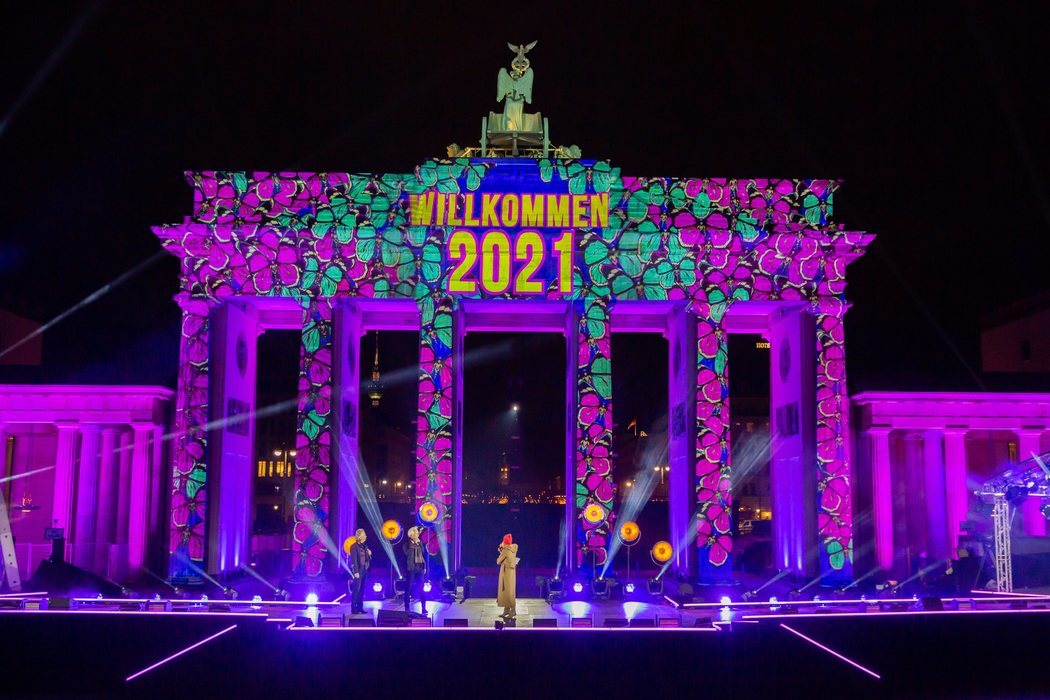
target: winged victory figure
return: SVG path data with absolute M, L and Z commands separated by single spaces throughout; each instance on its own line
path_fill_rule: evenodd
M 497 101 L 505 100 L 503 113 L 504 121 L 503 127 L 505 131 L 528 131 L 524 109 L 524 103 L 532 103 L 533 72 L 526 54 L 537 45 L 537 40 L 525 45 L 508 44 L 509 49 L 516 54 L 509 71 L 504 67 L 499 70 L 497 86 Z

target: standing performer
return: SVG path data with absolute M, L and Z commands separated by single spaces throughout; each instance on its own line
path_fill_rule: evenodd
M 505 619 L 511 620 L 516 618 L 516 575 L 515 570 L 519 560 L 517 556 L 518 545 L 513 543 L 511 534 L 506 534 L 499 546 L 499 554 L 497 563 L 500 567 L 498 586 L 497 604 L 503 606 L 504 610 L 501 616 Z
M 371 551 L 365 544 L 367 536 L 363 529 L 357 529 L 355 535 L 355 543 L 350 547 L 351 589 L 351 614 L 364 613 L 363 598 L 365 582 L 371 561 Z
M 408 536 L 403 546 L 406 557 L 405 612 L 410 612 L 410 603 L 413 586 L 417 581 L 420 585 L 421 610 L 422 614 L 426 615 L 426 593 L 424 585 L 426 563 L 418 527 L 412 527 L 407 531 Z

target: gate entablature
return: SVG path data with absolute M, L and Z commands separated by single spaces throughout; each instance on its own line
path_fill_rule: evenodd
M 458 416 L 463 300 L 484 299 L 518 308 L 540 300 L 565 300 L 571 309 L 565 332 L 576 349 L 570 356 L 574 488 L 568 500 L 575 526 L 572 566 L 604 559 L 615 512 L 611 478 L 611 309 L 619 302 L 673 304 L 687 309 L 696 371 L 688 382 L 697 387 L 689 484 L 701 575 L 719 579 L 731 564 L 726 312 L 731 306 L 758 301 L 804 303 L 816 336 L 816 506 L 823 569 L 848 572 L 852 546 L 843 331 L 845 267 L 863 253 L 872 235 L 845 231 L 832 223 L 835 180 L 627 178 L 606 160 L 430 159 L 410 174 L 188 172 L 194 191 L 194 213 L 182 223 L 153 229 L 166 249 L 183 259 L 180 301 L 183 317 L 172 506 L 172 570 L 204 560 L 209 463 L 205 423 L 223 417 L 227 402 L 209 403 L 209 329 L 214 309 L 233 297 L 283 297 L 298 304 L 302 314 L 295 564 L 301 574 L 321 573 L 327 555 L 322 531 L 340 505 L 329 500 L 339 481 L 332 465 L 342 437 L 333 437 L 334 408 L 357 396 L 345 380 L 333 390 L 333 373 L 351 376 L 342 332 L 339 318 L 354 319 L 353 301 L 402 305 L 413 302 L 420 317 L 420 399 L 417 435 L 417 501 L 434 501 L 442 513 L 430 551 L 456 561 L 453 502 L 460 423 Z M 585 505 L 601 505 L 605 519 L 594 525 L 579 517 Z M 336 542 L 349 521 L 340 515 Z

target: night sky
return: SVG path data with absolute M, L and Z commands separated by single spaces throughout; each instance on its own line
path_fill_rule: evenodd
M 851 309 L 846 322 L 851 389 L 1034 388 L 1032 380 L 980 374 L 980 318 L 999 306 L 1048 288 L 1050 101 L 1041 65 L 1047 23 L 1039 4 L 847 5 L 784 4 L 777 11 L 712 2 L 679 9 L 645 2 L 628 12 L 616 5 L 522 5 L 507 20 L 499 3 L 468 10 L 390 3 L 278 4 L 250 3 L 67 4 L 29 3 L 0 13 L 0 108 L 6 119 L 0 138 L 0 185 L 5 213 L 0 231 L 0 306 L 45 322 L 160 250 L 148 225 L 179 221 L 191 211 L 191 191 L 181 175 L 187 169 L 409 172 L 427 156 L 444 155 L 446 143 L 473 144 L 482 116 L 492 109 L 496 72 L 512 58 L 505 42 L 540 41 L 530 56 L 536 76 L 533 107 L 550 117 L 554 142 L 579 144 L 585 157 L 610 159 L 629 175 L 843 178 L 835 220 L 879 236 L 867 255 L 849 269 Z M 174 384 L 178 349 L 177 263 L 166 257 L 46 333 L 43 368 L 0 368 L 0 381 Z M 627 371 L 617 382 L 621 397 L 640 397 L 627 409 L 648 412 L 645 371 Z M 514 382 L 516 366 L 492 362 L 470 379 L 498 388 Z M 533 409 L 536 431 L 560 427 L 561 413 Z M 620 363 L 645 362 L 645 344 L 619 353 Z

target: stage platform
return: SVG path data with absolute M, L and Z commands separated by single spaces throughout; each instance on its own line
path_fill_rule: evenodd
M 34 671 L 4 674 L 2 694 L 161 697 L 234 697 L 349 693 L 371 697 L 460 697 L 510 683 L 524 696 L 541 698 L 588 692 L 610 697 L 633 697 L 656 692 L 806 695 L 813 697 L 934 697 L 1040 695 L 1050 686 L 1050 666 L 1039 661 L 1039 641 L 1050 635 L 1050 598 L 1043 596 L 976 596 L 972 598 L 860 600 L 675 605 L 668 601 L 568 601 L 549 606 L 542 599 L 519 599 L 517 627 L 494 629 L 499 610 L 491 599 L 429 603 L 426 626 L 392 627 L 371 626 L 394 602 L 367 604 L 367 627 L 344 627 L 343 602 L 289 603 L 81 600 L 0 597 L 0 657 L 8 668 Z M 541 628 L 537 621 L 552 619 L 557 628 Z M 469 627 L 453 627 L 451 621 L 464 619 Z

